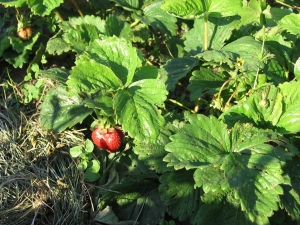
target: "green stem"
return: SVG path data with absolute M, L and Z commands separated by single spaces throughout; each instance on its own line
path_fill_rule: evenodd
M 197 113 L 197 112 L 187 107 L 181 103 L 173 99 L 168 99 L 169 101 L 187 110 L 193 113 Z
M 204 29 L 205 34 L 204 47 L 204 51 L 207 51 L 208 49 L 208 41 L 209 37 L 207 36 L 209 36 L 208 32 L 209 34 L 208 29 L 208 16 L 205 16 L 204 19 L 204 23 L 205 31 Z
M 293 6 L 287 4 L 281 1 L 276 0 L 275 2 L 284 6 L 291 8 L 293 8 Z

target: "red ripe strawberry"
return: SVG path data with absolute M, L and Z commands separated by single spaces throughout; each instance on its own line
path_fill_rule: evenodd
M 98 127 L 97 127 L 93 130 L 92 135 L 92 139 L 94 144 L 98 147 L 106 150 L 109 152 L 114 152 L 118 150 L 120 148 L 122 140 L 124 136 L 123 132 L 119 129 L 117 128 L 113 128 L 105 129 Z
M 25 27 L 23 28 L 18 30 L 17 34 L 20 39 L 25 40 L 29 40 L 31 38 L 32 34 L 32 28 L 30 27 Z

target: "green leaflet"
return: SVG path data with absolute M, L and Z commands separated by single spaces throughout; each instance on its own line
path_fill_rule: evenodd
M 201 189 L 194 189 L 193 184 L 193 171 L 180 170 L 164 173 L 160 178 L 161 183 L 159 187 L 159 191 L 161 194 L 161 198 L 164 203 L 167 207 L 169 214 L 178 219 L 182 221 L 189 219 L 193 220 L 196 214 L 200 207 L 203 203 L 200 201 Z
M 53 9 L 57 8 L 60 4 L 64 2 L 63 0 L 28 0 L 27 3 L 29 7 L 34 14 L 39 14 L 37 15 L 44 16 L 49 15 L 52 11 Z
M 120 39 L 117 37 L 103 37 L 101 40 L 97 39 L 90 43 L 86 50 L 87 54 L 92 58 L 102 64 L 110 68 L 114 73 L 122 82 L 123 86 L 128 86 L 132 82 L 133 78 L 136 68 L 141 66 L 142 58 L 141 53 L 137 49 L 133 47 L 131 43 L 124 39 Z
M 219 73 L 214 72 L 213 70 L 202 67 L 199 68 L 201 69 L 197 70 L 196 70 L 192 73 L 192 77 L 190 79 L 190 83 L 188 86 L 188 90 L 192 92 L 190 98 L 192 101 L 196 100 L 200 98 L 205 94 L 210 94 L 212 95 L 217 93 L 219 89 L 226 80 L 226 78 Z
M 136 155 L 138 155 L 139 160 L 145 163 L 150 169 L 151 170 L 155 170 L 157 174 L 158 173 L 163 173 L 172 169 L 170 167 L 169 169 L 164 161 L 163 163 L 163 159 L 166 154 L 166 152 L 164 148 L 166 144 L 170 142 L 169 137 L 172 133 L 166 129 L 162 128 L 160 128 L 160 132 L 157 138 L 150 141 L 146 141 L 136 142 L 134 147 L 133 150 Z
M 209 18 L 208 23 L 208 38 L 209 36 L 208 42 L 209 44 L 208 49 L 216 50 L 220 50 L 224 46 L 226 41 L 230 38 L 233 30 L 237 27 L 240 22 L 237 17 L 229 17 L 227 18 Z M 185 39 L 184 43 L 186 51 L 193 55 L 203 52 L 204 46 L 205 34 L 204 29 L 205 31 L 205 26 L 204 19 L 195 19 L 193 28 L 184 34 Z
M 135 10 L 140 8 L 140 1 L 138 0 L 112 0 L 115 2 L 119 5 L 123 7 L 128 10 Z
M 165 0 L 163 6 L 162 4 L 162 9 L 178 17 L 186 19 L 194 19 L 202 17 L 209 15 L 213 17 L 223 17 L 236 15 L 239 10 L 241 9 L 242 3 L 240 0 L 184 0 L 186 1 L 178 0 Z
M 122 128 L 129 133 L 129 135 L 139 141 L 150 139 L 156 139 L 160 132 L 159 128 L 165 124 L 165 120 L 160 114 L 159 110 L 157 109 L 156 105 L 161 106 L 166 98 L 167 92 L 165 89 L 165 85 L 159 80 L 149 79 L 145 79 L 133 83 L 127 88 L 129 89 L 119 90 L 114 97 L 114 107 L 117 117 L 118 121 L 122 124 Z
M 176 31 L 178 30 L 178 27 L 176 23 L 177 21 L 176 17 L 173 16 L 161 9 L 162 1 L 157 1 L 145 7 L 143 11 L 144 11 L 144 17 L 141 19 L 147 24 L 152 26 L 154 30 L 155 30 L 159 31 L 169 36 L 174 35 L 176 35 Z
M 130 27 L 129 23 L 127 23 L 118 19 L 114 14 L 110 14 L 107 18 L 106 20 L 105 27 L 106 32 L 105 32 L 107 36 L 113 36 L 122 37 L 128 40 L 131 40 L 133 37 L 133 33 Z
M 109 67 L 99 63 L 92 59 L 88 60 L 82 59 L 76 61 L 76 66 L 72 68 L 67 84 L 70 89 L 70 93 L 76 93 L 85 92 L 92 93 L 97 91 L 102 88 L 107 89 L 116 89 L 121 87 L 122 83 Z
M 77 94 L 69 98 L 69 94 L 63 87 L 59 86 L 54 88 L 47 92 L 41 105 L 40 119 L 40 123 L 44 126 L 45 129 L 52 130 L 55 132 L 60 132 L 81 122 L 89 115 L 93 112 L 93 109 L 88 109 L 83 105 L 82 100 Z
M 243 103 L 238 105 L 231 108 L 227 111 L 222 114 L 220 118 L 226 121 L 226 123 L 231 124 L 237 121 L 246 121 L 251 122 L 261 127 L 266 128 L 270 128 L 282 133 L 295 133 L 300 131 L 300 114 L 299 110 L 300 104 L 300 83 L 295 81 L 291 82 L 286 82 L 282 84 L 277 88 L 273 85 L 266 87 L 261 88 L 254 93 Z M 261 104 L 265 97 L 263 96 L 266 96 L 266 106 Z
M 288 162 L 283 168 L 285 175 L 286 184 L 283 185 L 284 194 L 280 196 L 281 202 L 281 207 L 285 208 L 285 209 L 293 219 L 294 220 L 296 220 L 299 224 L 300 220 L 300 195 L 299 197 L 300 189 L 300 167 L 299 163 L 298 158 L 294 157 L 293 160 Z
M 295 76 L 299 82 L 300 80 L 300 58 L 298 58 L 296 62 L 294 68 L 294 72 Z
M 164 80 L 166 84 L 167 88 L 167 90 L 172 91 L 174 90 L 179 80 L 187 76 L 188 73 L 195 67 L 199 64 L 198 60 L 192 57 L 185 57 L 183 58 L 174 58 L 170 60 L 164 65 L 162 67 L 160 71 L 162 75 L 162 80 Z
M 249 124 L 237 124 L 229 131 L 225 124 L 213 117 L 208 117 L 199 114 L 188 117 L 189 123 L 184 125 L 180 132 L 170 137 L 172 142 L 166 145 L 166 149 L 169 153 L 164 159 L 168 164 L 168 166 L 172 166 L 177 170 L 183 168 L 189 169 L 195 168 L 194 178 L 196 187 L 202 187 L 205 193 L 201 199 L 206 203 L 212 203 L 219 202 L 222 197 L 229 191 L 233 191 L 235 199 L 239 202 L 241 209 L 247 213 L 252 222 L 264 221 L 266 216 L 270 217 L 274 211 L 278 209 L 279 196 L 284 192 L 280 185 L 284 183 L 282 167 L 282 161 L 289 160 L 293 154 L 293 151 L 280 135 L 255 128 Z M 270 145 L 273 141 L 277 146 Z M 285 148 L 289 148 L 286 152 Z
M 282 18 L 282 19 L 278 21 L 279 26 L 283 29 L 290 33 L 295 35 L 299 35 L 300 33 L 300 15 L 298 14 L 293 13 L 288 15 L 287 15 Z
M 24 6 L 26 4 L 27 0 L 1 0 L 0 3 L 1 4 L 5 6 L 6 7 L 14 7 L 18 8 Z
M 176 134 L 169 138 L 173 141 L 165 146 L 166 151 L 170 152 L 164 159 L 164 161 L 168 162 L 168 166 L 173 166 L 177 169 L 185 168 L 189 169 L 198 167 L 215 161 L 220 155 L 230 151 L 230 141 L 229 136 L 227 132 L 226 125 L 217 120 L 215 117 L 207 117 L 200 115 L 196 118 L 191 116 L 189 119 L 190 123 L 186 125 Z M 198 148 L 194 147 L 198 145 Z
M 254 71 L 256 72 L 258 68 L 263 68 L 264 64 L 262 60 L 260 55 L 262 50 L 262 45 L 261 43 L 250 36 L 244 36 L 226 45 L 221 50 L 226 51 L 238 54 L 240 59 L 244 60 L 243 70 L 248 71 Z M 268 50 L 264 49 L 263 50 L 263 54 L 261 55 L 266 55 Z

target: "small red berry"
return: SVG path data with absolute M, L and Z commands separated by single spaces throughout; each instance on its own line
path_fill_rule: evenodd
M 98 127 L 96 127 L 93 131 L 91 136 L 94 144 L 98 147 L 106 150 L 109 152 L 113 152 L 117 151 L 120 147 L 124 136 L 123 132 L 119 129 L 117 128 L 113 128 L 105 129 Z

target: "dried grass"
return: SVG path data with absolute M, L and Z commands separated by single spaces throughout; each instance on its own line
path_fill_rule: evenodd
M 38 116 L 31 113 L 24 113 L 27 109 L 16 103 L 11 96 L 4 96 L 0 101 L 0 225 L 55 224 L 59 225 L 66 224 L 90 224 L 89 218 L 90 200 L 90 188 L 84 183 L 83 176 L 77 169 L 73 159 L 68 155 L 69 148 L 75 145 L 82 144 L 84 140 L 83 132 L 74 130 L 55 135 L 42 129 L 37 121 Z

